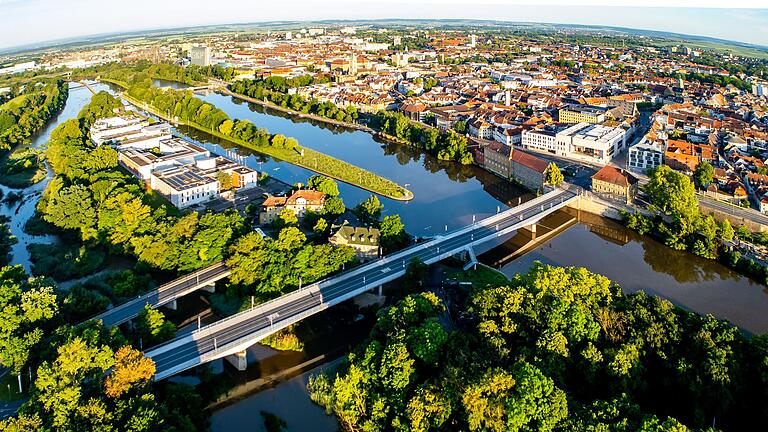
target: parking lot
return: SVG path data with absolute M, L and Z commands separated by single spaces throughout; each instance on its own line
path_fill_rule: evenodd
M 269 177 L 260 181 L 259 185 L 243 190 L 237 190 L 234 194 L 230 193 L 225 193 L 223 197 L 217 198 L 192 208 L 199 211 L 210 210 L 214 212 L 222 212 L 226 210 L 236 208 L 240 214 L 245 215 L 245 207 L 251 204 L 256 206 L 260 206 L 268 195 L 283 195 L 290 192 L 292 186 L 274 178 Z

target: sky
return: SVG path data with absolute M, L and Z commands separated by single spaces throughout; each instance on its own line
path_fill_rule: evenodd
M 98 34 L 202 25 L 284 20 L 420 18 L 456 18 L 575 24 L 607 25 L 714 37 L 768 46 L 768 1 L 764 0 L 478 0 L 314 0 L 83 0 L 0 0 L 0 49 L 73 37 Z

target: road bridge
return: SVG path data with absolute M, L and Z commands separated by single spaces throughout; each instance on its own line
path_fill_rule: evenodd
M 105 326 L 114 326 L 126 322 L 135 317 L 148 305 L 154 308 L 165 305 L 175 309 L 177 299 L 200 289 L 212 290 L 216 281 L 226 278 L 230 273 L 229 269 L 224 262 L 218 262 L 212 265 L 181 277 L 165 284 L 150 292 L 106 311 L 92 319 L 102 321 Z
M 226 357 L 241 370 L 247 367 L 245 349 L 272 334 L 307 317 L 403 276 L 409 262 L 416 258 L 427 264 L 435 263 L 460 252 L 467 251 L 474 257 L 473 247 L 522 228 L 533 226 L 542 218 L 578 200 L 580 195 L 576 188 L 566 189 L 556 189 L 532 200 L 462 228 L 413 246 L 321 281 L 234 315 L 148 350 L 144 354 L 156 362 L 156 380 L 163 379 L 213 360 Z

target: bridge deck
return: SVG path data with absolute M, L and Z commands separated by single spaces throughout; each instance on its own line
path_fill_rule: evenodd
M 241 351 L 273 333 L 306 317 L 402 276 L 408 263 L 416 257 L 428 264 L 435 263 L 469 247 L 485 242 L 536 222 L 542 218 L 578 199 L 578 194 L 572 190 L 557 189 L 542 196 L 466 227 L 417 245 L 290 293 L 246 311 L 237 314 L 165 343 L 145 353 L 156 362 L 156 379 L 163 379 L 206 362 Z
M 106 311 L 92 319 L 102 321 L 105 326 L 115 326 L 128 321 L 136 316 L 148 305 L 155 307 L 162 306 L 203 287 L 211 285 L 217 281 L 230 275 L 229 268 L 222 262 L 218 262 L 212 265 L 169 282 L 148 293 Z

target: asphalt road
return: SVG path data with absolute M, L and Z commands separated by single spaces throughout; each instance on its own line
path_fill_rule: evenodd
M 229 275 L 229 269 L 222 261 L 167 283 L 150 292 L 107 311 L 91 319 L 101 320 L 105 326 L 114 326 L 126 322 L 136 316 L 148 305 L 155 307 L 166 304 L 202 287 L 207 286 Z
M 715 199 L 706 197 L 702 195 L 697 195 L 697 197 L 701 206 L 706 208 L 720 211 L 742 219 L 751 221 L 759 224 L 768 225 L 768 216 L 764 215 L 753 209 L 742 208 L 715 200 Z
M 187 336 L 179 337 L 145 353 L 156 362 L 156 379 L 161 379 L 197 365 L 201 356 L 227 350 L 227 346 L 256 342 L 258 337 L 266 336 L 273 324 L 279 326 L 285 321 L 290 322 L 303 313 L 313 313 L 321 305 L 332 306 L 373 287 L 385 283 L 402 274 L 410 261 L 416 257 L 429 265 L 472 244 L 477 244 L 496 237 L 500 231 L 518 224 L 523 220 L 545 213 L 561 203 L 561 199 L 573 197 L 573 192 L 561 191 L 553 196 L 542 196 L 535 206 L 523 204 L 517 211 L 512 211 L 497 223 L 482 221 L 465 231 L 448 235 L 423 244 L 415 245 L 390 257 L 372 262 L 309 288 L 284 295 L 286 300 L 258 307 L 251 311 L 215 323 Z

